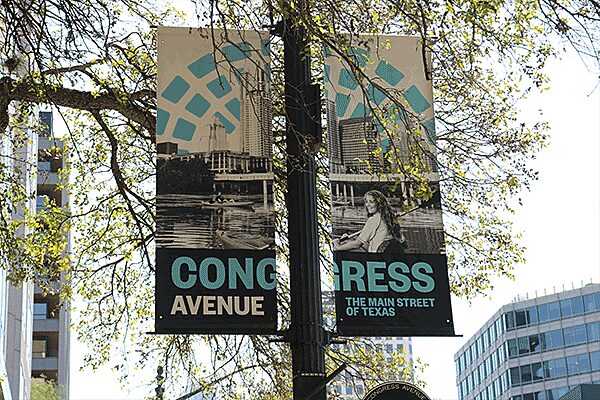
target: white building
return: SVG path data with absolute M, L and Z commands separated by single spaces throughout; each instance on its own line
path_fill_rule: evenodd
M 68 398 L 69 381 L 70 335 L 69 330 L 70 318 L 69 305 L 62 302 L 58 289 L 50 293 L 45 293 L 36 285 L 33 300 L 33 344 L 31 376 L 35 378 L 44 377 L 55 382 L 58 386 L 63 398 Z M 37 180 L 37 209 L 41 210 L 49 201 L 60 207 L 67 208 L 69 200 L 68 193 L 59 187 L 60 182 L 59 173 L 65 164 L 64 142 L 54 137 L 51 111 L 40 112 L 40 118 L 45 126 L 38 139 L 37 158 L 38 173 Z M 66 236 L 67 246 L 66 252 L 70 252 L 70 237 Z M 59 282 L 53 282 L 53 287 L 60 288 Z M 64 279 L 64 275 L 60 275 L 57 279 Z M 57 278 L 51 276 L 50 280 Z
M 64 398 L 68 398 L 69 360 L 69 314 L 67 305 L 60 306 L 59 294 L 45 295 L 31 282 L 25 282 L 17 287 L 6 281 L 11 266 L 1 259 L 4 268 L 0 269 L 0 399 L 26 400 L 30 398 L 31 377 L 43 376 L 53 381 L 63 388 Z M 3 216 L 14 220 L 23 219 L 26 213 L 34 213 L 41 209 L 50 199 L 60 206 L 66 206 L 68 199 L 66 192 L 58 190 L 58 170 L 62 167 L 64 160 L 63 155 L 57 156 L 56 149 L 62 147 L 62 141 L 52 139 L 51 113 L 41 113 L 41 121 L 51 121 L 47 129 L 43 129 L 39 137 L 31 130 L 21 131 L 27 136 L 20 147 L 15 148 L 6 132 L 0 132 L 0 166 L 19 171 L 18 179 L 30 199 L 11 210 L 9 215 Z M 27 233 L 22 228 L 19 234 L 23 235 Z

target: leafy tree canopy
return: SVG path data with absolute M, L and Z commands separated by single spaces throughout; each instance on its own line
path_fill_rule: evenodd
M 108 362 L 128 376 L 125 366 L 108 358 L 115 349 L 136 357 L 144 367 L 158 359 L 168 367 L 167 378 L 182 377 L 209 390 L 229 390 L 229 398 L 284 398 L 289 394 L 288 349 L 256 337 L 157 337 L 143 334 L 152 326 L 155 151 L 156 64 L 155 25 L 182 25 L 183 15 L 162 1 L 92 0 L 69 2 L 54 0 L 0 1 L 0 133 L 16 150 L 27 144 L 27 132 L 37 127 L 33 112 L 40 103 L 57 107 L 68 129 L 64 137 L 69 159 L 62 173 L 64 186 L 71 194 L 69 212 L 50 203 L 42 215 L 16 212 L 31 197 L 23 185 L 22 166 L 32 162 L 11 151 L 0 153 L 2 192 L 0 199 L 0 258 L 15 281 L 60 273 L 68 274 L 69 284 L 62 293 L 76 292 L 83 302 L 78 337 L 91 347 L 85 361 L 92 367 Z M 305 29 L 310 38 L 315 61 L 319 60 L 322 44 L 352 65 L 347 50 L 361 40 L 357 33 L 419 34 L 432 54 L 431 76 L 434 80 L 438 162 L 440 167 L 452 290 L 468 298 L 491 289 L 491 276 L 510 276 L 514 265 L 524 261 L 524 249 L 509 221 L 521 191 L 537 178 L 529 163 L 547 143 L 544 121 L 518 120 L 518 102 L 532 90 L 543 90 L 548 83 L 542 67 L 567 44 L 575 48 L 591 68 L 597 69 L 600 61 L 598 50 L 600 6 L 596 0 L 438 0 L 416 1 L 367 0 L 357 1 L 319 0 L 281 1 L 197 0 L 186 3 L 200 25 L 236 29 L 260 29 L 284 18 Z M 384 377 L 383 370 L 398 378 L 406 365 L 337 350 L 329 353 L 330 361 L 352 360 L 350 374 Z M 327 190 L 320 190 L 324 255 L 327 247 Z M 282 49 L 274 40 L 274 82 L 282 83 Z M 61 239 L 70 229 L 73 233 L 73 250 L 67 263 Z M 197 357 L 211 347 L 211 361 L 203 365 Z M 285 232 L 281 232 L 279 254 L 285 260 Z M 280 286 L 285 301 L 286 278 L 282 275 Z M 284 187 L 282 166 L 276 187 Z M 364 84 L 359 68 L 351 68 Z M 281 148 L 278 165 L 285 165 Z M 49 239 L 51 246 L 39 246 Z
M 32 400 L 60 400 L 61 398 L 60 392 L 55 382 L 42 378 L 33 378 L 31 382 L 31 390 L 30 394 Z

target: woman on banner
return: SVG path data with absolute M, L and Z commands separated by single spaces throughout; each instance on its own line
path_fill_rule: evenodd
M 334 251 L 352 251 L 378 253 L 387 252 L 391 251 L 404 254 L 405 243 L 405 239 L 400 230 L 394 211 L 383 193 L 377 190 L 371 190 L 366 193 L 364 198 L 365 206 L 368 216 L 367 220 L 361 231 L 355 233 L 350 235 L 344 234 L 340 238 L 333 241 L 333 247 Z

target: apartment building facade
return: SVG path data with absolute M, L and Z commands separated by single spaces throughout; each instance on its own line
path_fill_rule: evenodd
M 61 285 L 59 281 L 65 279 L 63 274 L 51 274 L 47 277 L 40 278 L 50 280 L 49 285 L 52 290 L 44 290 L 36 285 L 34 291 L 32 311 L 33 317 L 31 377 L 36 378 L 43 377 L 56 383 L 63 397 L 68 399 L 69 377 L 70 337 L 69 328 L 70 320 L 69 305 L 61 297 L 59 291 Z M 69 199 L 67 191 L 60 187 L 61 179 L 60 174 L 65 164 L 64 142 L 55 137 L 52 111 L 40 111 L 40 118 L 42 125 L 42 129 L 39 134 L 37 150 L 37 185 L 36 208 L 39 212 L 51 204 L 55 206 L 67 208 Z M 70 252 L 70 238 L 66 236 L 67 246 L 66 252 Z

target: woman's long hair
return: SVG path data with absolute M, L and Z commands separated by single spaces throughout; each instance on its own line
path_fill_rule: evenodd
M 389 231 L 393 237 L 403 243 L 405 239 L 400 230 L 400 226 L 396 219 L 395 213 L 392 208 L 387 199 L 383 193 L 377 190 L 370 190 L 364 196 L 371 196 L 374 198 L 377 210 L 380 214 L 383 221 L 386 225 Z

